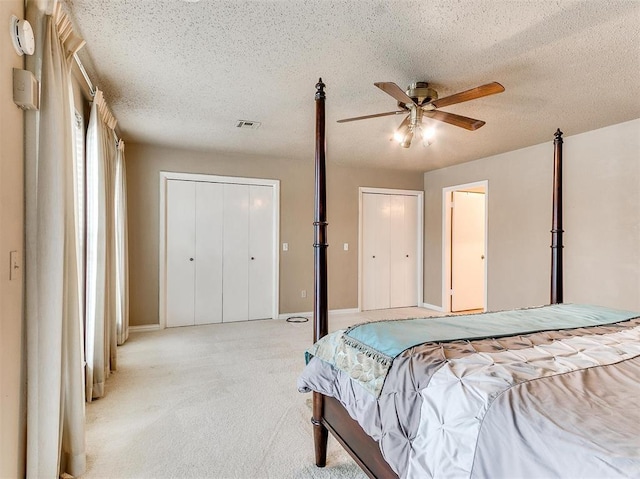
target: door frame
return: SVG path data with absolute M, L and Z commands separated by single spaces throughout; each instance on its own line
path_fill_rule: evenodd
M 269 186 L 273 188 L 273 244 L 274 248 L 272 258 L 273 276 L 272 301 L 272 319 L 277 319 L 279 315 L 279 262 L 280 184 L 280 180 L 224 176 L 178 172 L 160 171 L 159 227 L 159 325 L 161 329 L 166 328 L 166 304 L 167 294 L 166 287 L 167 283 L 166 272 L 167 267 L 166 254 L 166 236 L 167 188 L 168 180 L 176 180 L 200 182 Z
M 363 281 L 363 194 L 380 194 L 393 195 L 414 196 L 418 198 L 417 219 L 417 252 L 416 256 L 417 268 L 416 267 L 417 306 L 422 306 L 423 300 L 423 251 L 424 245 L 423 241 L 424 233 L 424 191 L 418 190 L 412 190 L 392 189 L 369 187 L 359 187 L 359 213 L 358 236 L 358 311 L 362 311 Z
M 442 230 L 443 234 L 442 241 L 442 312 L 448 313 L 452 312 L 451 303 L 451 266 L 452 244 L 452 228 L 450 211 L 451 209 L 451 193 L 458 191 L 467 191 L 471 189 L 480 188 L 484 190 L 485 209 L 484 218 L 485 225 L 484 250 L 484 306 L 483 310 L 487 311 L 488 293 L 487 281 L 488 279 L 488 216 L 489 194 L 489 184 L 488 180 L 474 182 L 442 188 L 442 203 L 443 207 L 442 214 Z

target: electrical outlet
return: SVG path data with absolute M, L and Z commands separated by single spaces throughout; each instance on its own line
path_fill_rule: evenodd
M 306 298 L 307 296 L 307 292 L 306 290 L 302 290 L 301 293 L 301 298 Z

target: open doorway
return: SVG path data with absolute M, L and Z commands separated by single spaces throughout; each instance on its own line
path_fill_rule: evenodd
M 443 308 L 444 312 L 468 312 L 485 311 L 487 306 L 487 229 L 488 181 L 481 181 L 443 189 Z

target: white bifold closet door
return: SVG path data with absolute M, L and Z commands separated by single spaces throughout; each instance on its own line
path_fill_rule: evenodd
M 249 218 L 249 280 L 248 284 L 249 298 L 249 320 L 260 319 L 272 317 L 273 303 L 273 256 L 275 248 L 273 231 L 274 219 L 273 188 L 268 186 L 252 185 L 249 192 L 250 203 Z
M 194 314 L 194 325 L 223 322 L 223 294 L 222 290 L 223 280 L 223 257 L 222 253 L 223 243 L 223 230 L 221 226 L 223 219 L 223 191 L 219 183 L 195 182 L 195 255 L 194 298 L 195 309 Z
M 167 261 L 166 323 L 167 327 L 268 318 L 272 316 L 273 304 L 273 223 L 274 217 L 273 188 L 268 186 L 174 180 L 168 180 L 167 185 Z
M 362 309 L 366 310 L 413 306 L 417 306 L 418 236 L 418 196 L 365 193 L 362 197 L 363 218 L 362 229 L 363 250 L 362 255 Z
M 223 270 L 224 283 L 223 288 L 223 316 L 226 321 L 237 321 L 249 319 L 248 313 L 249 293 L 248 289 L 249 275 L 249 185 L 224 184 L 224 218 L 223 227 L 225 239 L 223 250 L 224 261 Z
M 272 277 L 273 233 L 273 211 L 272 188 L 267 186 L 251 185 L 224 184 L 224 218 L 223 227 L 224 231 L 223 302 L 223 317 L 225 322 L 259 319 L 271 317 L 273 281 Z
M 418 200 L 416 196 L 403 196 L 397 195 L 391 197 L 390 234 L 390 285 L 390 308 L 416 306 L 418 301 L 417 290 L 418 233 L 417 228 Z
M 167 188 L 166 245 L 166 287 L 167 291 L 166 308 L 167 326 L 178 326 L 193 325 L 195 310 L 194 297 L 195 275 L 195 190 L 194 183 L 183 181 L 168 181 Z

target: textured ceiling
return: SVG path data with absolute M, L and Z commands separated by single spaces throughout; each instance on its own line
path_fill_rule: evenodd
M 327 86 L 327 159 L 338 163 L 426 171 L 552 140 L 556 127 L 571 135 L 640 117 L 640 1 L 627 1 L 521 1 L 477 0 L 363 1 L 286 0 L 278 1 L 90 0 L 66 0 L 66 5 L 77 29 L 87 43 L 79 55 L 93 80 L 102 89 L 118 120 L 121 133 L 126 140 L 231 153 L 308 160 L 314 156 L 315 84 L 321 75 Z M 433 145 L 424 148 L 419 141 L 406 150 L 389 140 L 403 117 L 391 116 L 337 125 L 337 119 L 396 110 L 396 101 L 372 85 L 380 81 L 394 82 L 404 89 L 414 81 L 427 81 L 442 97 L 496 80 L 505 86 L 506 92 L 441 109 L 486 121 L 486 125 L 474 133 L 439 122 Z M 258 130 L 235 128 L 237 119 L 263 122 Z

